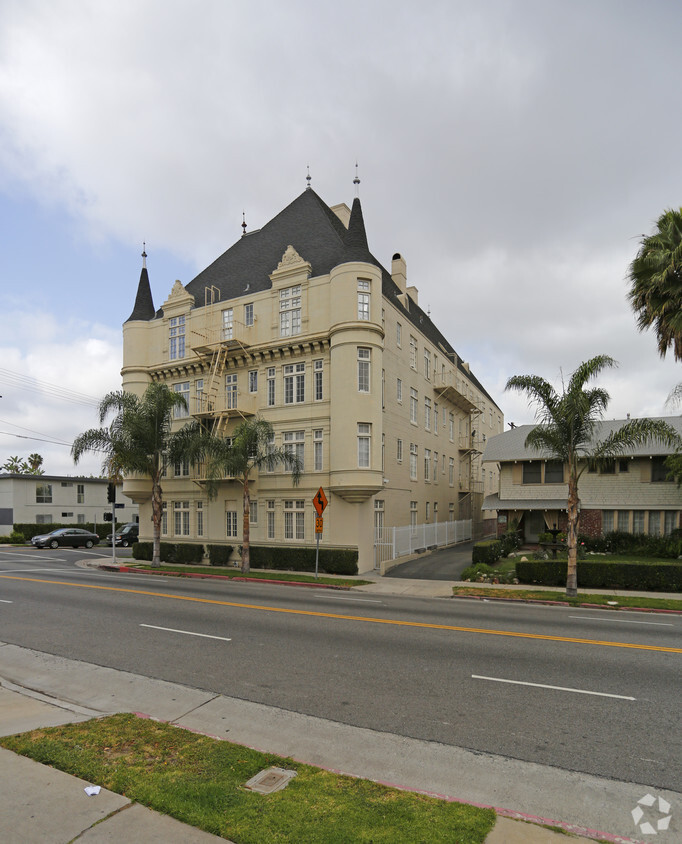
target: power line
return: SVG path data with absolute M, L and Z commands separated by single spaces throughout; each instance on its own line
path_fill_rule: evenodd
M 19 438 L 41 442 L 65 446 L 70 448 L 72 444 L 67 442 L 46 439 L 13 433 L 4 431 L 0 431 L 0 434 L 2 434 Z
M 90 407 L 98 405 L 100 400 L 87 394 L 59 387 L 32 377 L 22 375 L 7 369 L 0 368 L 0 381 L 26 391 L 44 394 L 70 402 Z

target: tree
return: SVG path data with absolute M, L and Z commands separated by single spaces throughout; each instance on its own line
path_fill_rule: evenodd
M 27 462 L 29 474 L 40 475 L 44 474 L 44 470 L 41 468 L 43 463 L 43 457 L 37 453 L 33 453 L 29 455 Z
M 109 426 L 89 430 L 77 436 L 72 446 L 72 455 L 76 464 L 84 453 L 92 451 L 104 453 L 103 473 L 112 480 L 122 474 L 135 473 L 144 475 L 151 479 L 152 491 L 153 555 L 152 566 L 160 566 L 160 540 L 162 513 L 162 497 L 161 478 L 165 462 L 165 456 L 172 448 L 177 459 L 183 459 L 185 452 L 175 441 L 183 431 L 171 432 L 174 410 L 178 408 L 187 411 L 187 402 L 183 396 L 170 390 L 165 384 L 151 383 L 141 398 L 130 392 L 118 391 L 108 393 L 99 404 L 99 420 L 102 427 L 109 414 L 115 414 Z M 189 448 L 191 440 L 181 437 L 185 450 Z
M 21 459 L 17 456 L 11 456 L 2 467 L 3 470 L 13 473 L 21 474 L 43 475 L 44 471 L 41 467 L 44 460 L 40 454 L 34 453 L 28 456 L 28 460 Z
M 205 461 L 208 497 L 216 497 L 220 482 L 227 477 L 235 477 L 243 486 L 243 533 L 241 550 L 242 572 L 247 574 L 250 569 L 250 494 L 249 485 L 251 471 L 263 469 L 273 471 L 280 463 L 290 472 L 294 485 L 299 484 L 302 468 L 301 461 L 291 449 L 274 447 L 274 435 L 272 425 L 263 418 L 257 417 L 240 423 L 229 440 L 208 434 L 196 421 L 179 432 L 174 445 L 181 453 L 190 455 L 192 462 Z M 168 456 L 175 460 L 176 454 L 172 446 Z
M 26 464 L 20 460 L 19 456 L 10 456 L 2 466 L 3 470 L 15 474 L 20 474 L 24 473 Z
M 650 236 L 642 236 L 639 250 L 629 267 L 628 278 L 632 283 L 627 297 L 636 315 L 639 331 L 651 328 L 655 331 L 661 358 L 672 347 L 675 360 L 682 360 L 682 208 L 676 210 L 668 209 L 657 219 L 655 231 Z
M 600 355 L 580 364 L 572 375 L 560 394 L 543 378 L 533 375 L 514 376 L 507 381 L 506 389 L 526 393 L 531 405 L 535 405 L 537 424 L 529 433 L 524 444 L 552 459 L 562 461 L 568 468 L 567 525 L 567 542 L 568 560 L 566 594 L 573 597 L 577 594 L 577 543 L 579 524 L 579 505 L 578 482 L 586 468 L 603 466 L 632 447 L 642 445 L 654 439 L 672 447 L 680 445 L 680 438 L 674 429 L 661 420 L 641 419 L 628 421 L 600 441 L 595 440 L 595 427 L 602 419 L 610 401 L 609 393 L 602 388 L 586 389 L 586 385 L 603 370 L 617 365 L 616 361 L 605 355 Z

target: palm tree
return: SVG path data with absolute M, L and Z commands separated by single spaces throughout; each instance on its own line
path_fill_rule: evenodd
M 210 497 L 215 497 L 221 481 L 228 477 L 234 477 L 243 485 L 243 533 L 241 551 L 241 572 L 248 573 L 250 569 L 250 497 L 249 484 L 250 474 L 253 469 L 272 471 L 281 463 L 290 472 L 294 485 L 299 484 L 302 468 L 301 461 L 291 449 L 274 447 L 274 434 L 272 425 L 260 416 L 250 420 L 245 420 L 238 425 L 231 438 L 225 439 L 210 434 L 195 421 L 179 432 L 169 452 L 169 459 L 174 460 L 179 453 L 187 455 L 192 462 L 206 461 L 207 490 Z
M 674 430 L 661 420 L 642 419 L 629 421 L 600 441 L 594 439 L 596 425 L 602 419 L 610 401 L 609 393 L 601 387 L 586 389 L 586 384 L 604 370 L 618 365 L 614 359 L 605 355 L 598 355 L 579 365 L 559 395 L 545 379 L 534 375 L 514 376 L 507 381 L 506 389 L 526 393 L 531 404 L 536 406 L 537 425 L 528 434 L 525 444 L 553 459 L 562 461 L 568 468 L 567 527 L 567 542 L 568 560 L 566 594 L 574 598 L 577 593 L 577 545 L 579 522 L 579 479 L 586 468 L 603 466 L 632 447 L 644 444 L 653 439 L 671 446 L 679 446 L 680 438 Z
M 182 459 L 182 454 L 174 441 L 180 434 L 170 432 L 175 408 L 187 411 L 187 402 L 182 395 L 172 391 L 164 384 L 151 383 L 141 398 L 131 392 L 121 391 L 110 392 L 101 401 L 98 409 L 100 425 L 103 426 L 108 416 L 114 413 L 110 426 L 91 429 L 81 434 L 74 440 L 71 451 L 75 464 L 85 452 L 97 451 L 104 453 L 103 472 L 108 478 L 115 478 L 121 474 L 134 473 L 145 475 L 151 479 L 152 491 L 153 554 L 151 566 L 160 566 L 160 539 L 162 515 L 162 495 L 161 480 L 167 452 L 172 448 L 177 459 Z M 187 441 L 185 437 L 182 441 L 187 448 Z
M 638 329 L 643 330 L 653 327 L 658 341 L 658 350 L 662 358 L 672 346 L 675 360 L 682 360 L 682 208 L 676 210 L 668 209 L 657 219 L 655 232 L 648 236 L 642 236 L 640 248 L 629 268 L 628 277 L 632 284 L 627 297 L 637 317 Z

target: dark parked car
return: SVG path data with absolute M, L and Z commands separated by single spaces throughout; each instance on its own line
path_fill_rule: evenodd
M 99 535 L 82 529 L 72 528 L 61 528 L 44 535 L 39 535 L 32 537 L 31 542 L 35 547 L 42 548 L 48 547 L 53 548 L 62 547 L 77 547 L 82 546 L 90 548 L 99 543 Z
M 115 533 L 115 538 L 116 546 L 127 547 L 138 541 L 139 535 L 139 525 L 136 523 L 127 523 Z M 109 534 L 104 541 L 106 545 L 111 545 L 111 534 Z

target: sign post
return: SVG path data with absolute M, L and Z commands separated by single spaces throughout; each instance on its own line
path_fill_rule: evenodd
M 322 514 L 328 503 L 326 496 L 321 486 L 313 498 L 313 504 L 317 513 L 315 523 L 316 545 L 315 579 L 318 578 L 319 551 L 320 537 L 323 531 L 323 521 Z

